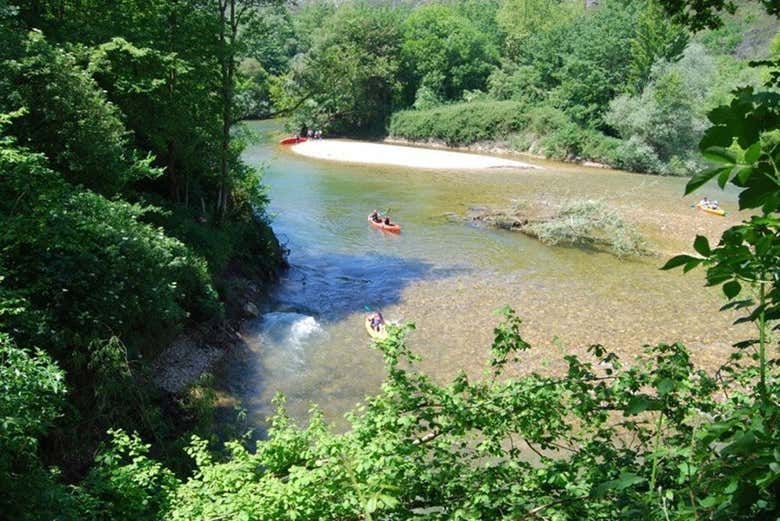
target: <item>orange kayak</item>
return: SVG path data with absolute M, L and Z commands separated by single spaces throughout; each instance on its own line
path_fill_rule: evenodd
M 401 229 L 400 225 L 393 223 L 388 225 L 383 222 L 375 222 L 369 214 L 368 220 L 369 224 L 374 227 L 381 230 L 388 232 L 395 233 L 400 233 Z
M 307 137 L 299 137 L 295 136 L 293 137 L 289 137 L 281 140 L 279 144 L 285 145 L 294 144 L 307 141 Z

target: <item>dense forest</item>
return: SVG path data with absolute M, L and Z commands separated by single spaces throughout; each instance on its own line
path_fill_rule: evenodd
M 60 1 L 0 2 L 0 319 L 0 433 L 1 518 L 50 518 L 61 509 L 51 487 L 59 481 L 52 469 L 60 468 L 66 482 L 83 476 L 108 428 L 124 427 L 157 441 L 157 454 L 180 443 L 187 404 L 172 403 L 147 383 L 148 364 L 180 332 L 194 325 L 217 323 L 225 317 L 237 273 L 259 281 L 270 280 L 282 260 L 280 248 L 264 217 L 265 198 L 258 173 L 239 160 L 247 138 L 233 122 L 239 111 L 235 71 L 239 61 L 233 3 Z M 36 348 L 35 354 L 15 347 Z
M 296 127 L 321 127 L 331 134 L 381 136 L 459 146 L 487 143 L 512 151 L 530 152 L 558 159 L 594 161 L 634 171 L 688 176 L 702 166 L 696 146 L 707 125 L 706 113 L 727 99 L 731 90 L 740 85 L 760 86 L 768 73 L 747 63 L 780 52 L 773 40 L 779 25 L 755 4 L 744 5 L 739 16 L 726 15 L 720 27 L 693 35 L 689 29 L 668 19 L 657 1 L 508 0 L 413 2 L 333 2 L 312 0 L 295 7 L 283 6 L 268 8 L 265 29 L 283 28 L 241 64 L 248 77 L 247 114 L 260 115 L 284 108 L 296 108 Z
M 419 2 L 307 2 L 297 5 L 247 0 L 32 0 L 0 0 L 0 517 L 11 519 L 179 520 L 376 519 L 777 519 L 780 514 L 780 381 L 776 332 L 780 309 L 780 56 L 763 48 L 776 30 L 780 7 L 772 1 L 736 6 L 719 1 L 602 1 L 592 5 L 542 0 Z M 712 180 L 734 186 L 746 219 L 726 231 L 717 245 L 697 236 L 692 253 L 673 257 L 664 269 L 702 270 L 756 334 L 735 345 L 729 362 L 714 375 L 694 367 L 685 346 L 675 342 L 648 347 L 645 358 L 625 361 L 596 344 L 587 357 L 565 356 L 566 374 L 509 377 L 506 372 L 530 346 L 521 336 L 521 320 L 508 308 L 495 333 L 484 378 L 472 380 L 462 373 L 446 384 L 438 384 L 414 367 L 418 357 L 404 339 L 412 324 L 391 328 L 390 338 L 373 345 L 384 354 L 387 375 L 380 392 L 348 415 L 351 429 L 337 433 L 314 407 L 306 427 L 297 425 L 286 415 L 282 396 L 266 440 L 211 443 L 196 425 L 209 404 L 171 401 L 149 385 L 148 363 L 179 332 L 196 323 L 219 322 L 231 300 L 232 274 L 268 280 L 284 260 L 267 222 L 261 175 L 240 160 L 249 137 L 237 120 L 279 113 L 292 113 L 293 126 L 319 127 L 333 133 L 440 139 L 454 145 L 508 138 L 519 148 L 561 157 L 589 158 L 661 173 L 692 173 L 688 194 Z

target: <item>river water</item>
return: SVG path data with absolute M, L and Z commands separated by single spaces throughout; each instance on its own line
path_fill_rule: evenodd
M 285 393 L 291 415 L 304 420 L 310 403 L 317 403 L 328 418 L 343 426 L 342 415 L 367 395 L 377 392 L 384 374 L 381 355 L 371 348 L 362 322 L 366 309 L 381 309 L 387 319 L 414 322 L 417 327 L 408 340 L 423 357 L 421 368 L 442 381 L 463 368 L 471 377 L 481 375 L 488 357 L 497 308 L 510 305 L 523 317 L 525 338 L 535 346 L 512 371 L 560 371 L 565 353 L 582 353 L 589 344 L 600 343 L 630 359 L 648 343 L 683 341 L 691 347 L 696 360 L 711 368 L 723 359 L 731 342 L 746 337 L 746 330 L 731 326 L 734 317 L 716 311 L 723 302 L 717 290 L 703 288 L 702 273 L 661 272 L 658 268 L 670 254 L 688 249 L 697 232 L 715 238 L 734 218 L 719 219 L 690 209 L 691 199 L 681 198 L 684 180 L 544 163 L 541 170 L 444 171 L 353 165 L 302 158 L 277 145 L 281 126 L 273 122 L 251 123 L 261 140 L 244 154 L 248 163 L 265 165 L 274 230 L 290 250 L 290 268 L 282 277 L 263 313 L 245 332 L 251 349 L 231 362 L 222 376 L 227 393 L 239 399 L 248 412 L 250 425 L 262 428 L 274 394 Z M 480 228 L 448 219 L 447 213 L 466 214 L 471 207 L 507 206 L 511 200 L 558 200 L 575 197 L 599 198 L 618 208 L 641 229 L 660 256 L 622 261 L 608 254 L 563 247 L 550 247 L 517 233 Z M 396 237 L 367 226 L 366 215 L 374 208 L 389 209 L 404 231 Z M 733 206 L 733 195 L 719 194 L 727 209 Z

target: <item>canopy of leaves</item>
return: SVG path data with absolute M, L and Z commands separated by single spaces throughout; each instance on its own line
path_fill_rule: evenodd
M 415 9 L 405 22 L 404 32 L 403 53 L 405 67 L 410 76 L 405 80 L 409 83 L 408 88 L 415 92 L 422 86 L 431 90 L 444 100 L 458 100 L 465 90 L 480 90 L 484 88 L 487 78 L 493 67 L 498 61 L 498 52 L 486 34 L 482 33 L 467 19 L 445 5 L 432 4 Z
M 3 233 L 0 239 L 0 257 L 5 273 L 4 286 L 26 300 L 31 311 L 47 319 L 36 324 L 32 331 L 15 328 L 13 317 L 1 327 L 26 343 L 62 349 L 87 345 L 91 340 L 116 336 L 143 344 L 143 339 L 165 332 L 188 315 L 201 320 L 213 315 L 219 308 L 205 265 L 180 242 L 166 236 L 162 230 L 138 222 L 144 211 L 143 207 L 108 200 L 92 192 L 73 189 L 59 176 L 45 166 L 44 158 L 12 145 L 5 145 L 0 150 L 0 167 L 4 173 L 0 181 L 0 216 L 3 220 Z
M 320 126 L 343 132 L 359 130 L 365 132 L 381 132 L 385 122 L 400 93 L 398 74 L 401 56 L 401 27 L 397 12 L 388 8 L 372 8 L 362 4 L 340 8 L 334 16 L 326 20 L 311 50 L 296 59 L 292 66 L 291 79 L 295 92 L 306 100 L 297 118 L 302 125 L 311 127 Z

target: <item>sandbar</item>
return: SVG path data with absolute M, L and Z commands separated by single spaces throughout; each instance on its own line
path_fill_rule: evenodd
M 309 157 L 320 159 L 352 163 L 379 164 L 418 168 L 445 169 L 478 169 L 501 168 L 531 169 L 539 167 L 528 163 L 487 155 L 457 152 L 405 146 L 346 140 L 320 139 L 296 144 L 291 147 L 293 152 Z

